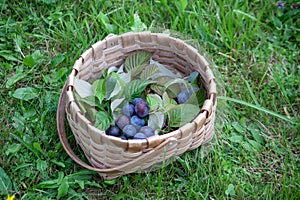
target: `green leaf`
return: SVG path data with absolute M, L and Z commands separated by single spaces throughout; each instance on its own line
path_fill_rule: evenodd
M 59 188 L 58 187 L 58 182 L 60 182 L 56 179 L 52 180 L 44 181 L 34 186 L 34 188 L 47 189 Z
M 148 52 L 142 51 L 134 53 L 133 53 L 128 56 L 125 61 L 125 67 L 126 71 L 131 73 L 131 77 L 133 78 L 134 77 L 142 71 L 144 66 L 147 64 L 149 64 L 149 60 L 152 54 Z
M 165 91 L 167 91 L 170 98 L 174 98 L 178 96 L 179 93 L 183 90 L 190 92 L 192 92 L 192 88 L 190 84 L 187 83 L 184 79 L 178 78 L 174 78 L 170 80 L 165 84 Z
M 127 73 L 118 73 L 118 75 L 122 81 L 126 84 L 128 84 L 131 80 L 131 73 L 129 72 Z
M 127 98 L 129 102 L 133 99 L 137 97 L 140 97 L 142 93 L 143 93 L 145 89 L 149 84 L 153 83 L 153 81 L 147 80 L 134 80 L 130 82 L 125 89 L 125 97 Z
M 180 88 L 181 87 L 183 87 L 181 88 L 189 92 L 192 92 L 193 90 L 191 86 L 188 82 L 183 79 L 179 78 L 175 78 L 167 82 L 165 86 L 166 88 L 167 89 L 173 85 L 175 84 L 176 86 Z
M 96 116 L 97 112 L 96 108 L 91 106 L 86 106 L 86 110 L 88 117 L 87 115 L 88 120 L 89 118 L 91 122 L 94 122 L 96 120 Z
M 37 150 L 42 154 L 44 154 L 44 152 L 41 147 L 39 143 L 35 142 L 33 142 L 33 147 Z
M 34 59 L 31 55 L 27 55 L 23 60 L 23 64 L 26 66 L 33 67 L 35 63 Z
M 247 128 L 251 133 L 256 142 L 260 143 L 261 144 L 265 143 L 264 142 L 264 137 L 262 136 L 260 130 L 256 127 L 250 126 Z
M 57 199 L 61 199 L 59 198 L 66 196 L 68 192 L 69 188 L 69 186 L 68 179 L 66 178 L 64 178 L 61 183 L 58 189 Z
M 233 122 L 232 125 L 235 130 L 239 133 L 243 133 L 242 134 L 246 131 L 245 130 L 239 123 L 235 122 Z
M 16 35 L 15 38 L 15 40 L 14 40 L 16 44 L 17 48 L 19 52 L 22 52 L 21 49 L 22 48 L 24 43 L 22 37 L 20 35 Z
M 103 25 L 108 33 L 115 33 L 117 28 L 115 25 L 111 24 L 108 17 L 102 12 L 100 12 L 98 16 L 99 16 L 100 22 L 102 22 Z
M 8 190 L 12 190 L 12 183 L 10 178 L 6 173 L 3 168 L 0 167 L 0 195 L 3 194 L 1 195 L 6 195 L 8 194 Z
M 80 171 L 67 175 L 67 177 L 69 181 L 69 182 L 77 180 L 91 180 L 92 176 L 95 175 L 95 172 L 88 170 L 80 170 Z
M 255 149 L 261 151 L 259 150 L 263 150 L 263 146 L 259 143 L 254 140 L 250 140 L 248 141 Z
M 90 106 L 94 107 L 98 106 L 99 108 L 100 104 L 96 97 L 94 96 L 87 96 L 89 97 L 82 98 L 81 101 L 89 105 Z
M 163 86 L 156 84 L 151 84 L 150 87 L 150 89 L 154 91 L 155 93 L 159 95 L 163 95 L 164 91 L 165 91 L 164 86 Z
M 184 125 L 192 120 L 196 117 L 200 110 L 198 106 L 193 105 L 189 104 L 181 104 L 177 105 L 172 105 L 167 107 L 169 107 L 167 112 L 168 116 L 168 125 L 171 127 L 179 127 Z
M 176 82 L 172 83 L 174 80 L 174 78 L 166 76 L 161 76 L 155 79 L 156 83 L 159 86 L 155 86 L 151 87 L 155 92 L 161 95 L 162 93 L 166 91 L 170 97 L 170 98 L 174 98 L 180 93 L 181 89 L 180 85 L 177 83 Z
M 193 93 L 187 101 L 186 103 L 188 104 L 192 104 L 198 106 L 199 107 L 203 104 L 204 100 L 200 102 L 199 102 L 197 98 L 197 94 L 195 93 Z
M 38 171 L 45 172 L 47 169 L 48 168 L 47 161 L 44 161 L 40 159 L 37 160 L 37 165 L 36 166 Z
M 53 67 L 56 67 L 60 64 L 65 60 L 65 55 L 63 54 L 58 54 L 60 55 L 56 55 L 53 59 L 52 57 L 51 63 Z
M 75 180 L 75 183 L 77 183 L 81 189 L 84 189 L 85 185 L 85 181 L 83 180 Z
M 85 104 L 82 102 L 82 98 L 78 95 L 76 91 L 75 90 L 74 95 L 76 102 L 77 103 L 79 108 L 84 115 L 86 112 Z
M 116 99 L 112 101 L 110 107 L 111 105 L 111 110 L 113 114 L 114 119 L 119 115 L 117 111 L 118 108 L 120 108 L 122 103 L 124 102 L 125 98 L 120 98 L 122 99 Z
M 164 92 L 162 96 L 163 107 L 167 108 L 174 105 L 177 105 L 177 102 L 173 99 L 169 98 L 168 94 L 165 92 Z
M 180 0 L 181 5 L 182 9 L 182 12 L 185 10 L 188 4 L 188 0 Z
M 36 110 L 34 108 L 31 108 L 27 109 L 25 112 L 24 110 L 23 116 L 28 119 L 29 118 L 38 116 L 36 114 Z
M 121 75 L 114 72 L 112 72 L 111 75 L 113 77 L 119 82 L 122 87 L 126 85 L 125 83 L 120 76 Z
M 122 81 L 118 75 L 114 73 L 111 74 L 114 76 L 109 77 L 107 81 L 106 82 L 106 94 L 105 99 L 109 100 L 110 99 L 117 95 L 121 92 L 122 88 L 120 81 Z
M 13 93 L 13 97 L 19 99 L 23 100 L 28 101 L 30 100 L 38 97 L 38 90 L 34 88 L 30 87 L 25 87 L 27 88 L 19 88 Z
M 60 68 L 57 72 L 55 71 L 53 72 L 52 77 L 52 82 L 56 82 L 60 80 L 61 78 L 67 74 L 68 70 L 67 68 L 64 67 Z
M 154 75 L 159 72 L 159 69 L 157 65 L 151 64 L 149 65 L 148 65 L 144 68 L 142 72 L 141 71 L 140 79 L 144 80 L 147 79 L 151 79 L 153 75 Z
M 156 61 L 152 59 L 150 59 L 150 64 L 154 64 L 154 65 L 158 66 L 160 72 L 155 74 L 155 76 L 153 76 L 153 79 L 155 79 L 162 76 L 166 76 L 174 78 L 180 78 L 182 77 L 180 73 L 176 73 L 176 74 L 172 71 L 167 68 L 163 65 Z
M 63 162 L 52 159 L 51 162 L 63 168 L 65 168 L 65 164 Z
M 163 112 L 156 112 L 149 114 L 148 125 L 150 127 L 154 130 L 161 129 L 163 126 L 165 122 L 165 117 Z
M 106 80 L 104 79 L 101 79 L 97 80 L 94 82 L 92 88 L 93 86 L 93 90 L 95 95 L 98 99 L 100 104 L 101 104 L 105 97 L 106 93 Z
M 254 150 L 252 146 L 247 142 L 244 141 L 240 143 L 242 144 L 242 145 L 247 151 L 254 152 Z
M 2 57 L 8 61 L 14 61 L 18 62 L 19 60 L 15 57 L 13 55 L 14 53 L 12 51 L 8 50 L 0 50 L 0 57 Z
M 149 106 L 150 110 L 150 112 L 154 112 L 163 106 L 162 103 L 162 98 L 157 94 L 148 94 L 146 98 L 146 100 Z
M 60 171 L 59 173 L 58 171 L 58 179 L 56 179 L 44 181 L 34 186 L 34 188 L 45 189 L 52 189 L 56 188 L 56 190 L 59 186 L 59 185 L 62 181 L 64 177 L 64 173 Z
M 90 96 L 95 96 L 92 85 L 86 81 L 85 81 L 81 79 L 75 78 L 74 82 L 74 86 L 75 90 L 81 98 L 84 98 Z
M 9 145 L 6 151 L 5 152 L 5 153 L 7 156 L 11 154 L 15 155 L 13 154 L 15 154 L 20 150 L 21 146 L 22 145 L 14 143 L 10 145 Z
M 41 52 L 39 51 L 41 50 L 36 50 L 31 54 L 35 62 L 35 64 L 41 64 L 42 61 L 43 63 L 43 56 Z
M 112 121 L 111 117 L 105 112 L 103 111 L 99 111 L 98 113 L 97 111 L 96 117 L 96 121 L 94 126 L 100 130 L 104 130 L 103 131 L 107 129 L 110 125 Z
M 242 142 L 243 140 L 243 136 L 235 135 L 232 136 L 228 138 L 231 142 L 238 143 Z
M 134 23 L 132 27 L 131 26 L 131 30 L 135 32 L 139 32 L 147 30 L 147 26 L 142 22 L 138 14 L 134 14 Z
M 6 88 L 9 88 L 22 79 L 27 76 L 27 74 L 22 72 L 21 73 L 17 73 L 13 76 L 7 79 L 6 86 Z
M 109 99 L 111 95 L 115 88 L 117 82 L 116 78 L 115 78 L 111 76 L 109 77 L 108 78 L 106 82 L 106 92 L 105 99 Z
M 113 179 L 111 180 L 104 180 L 104 183 L 107 185 L 115 185 L 117 183 L 117 179 Z
M 114 66 L 110 67 L 107 69 L 107 75 L 109 75 L 113 72 L 117 72 L 119 68 L 118 68 Z
M 297 42 L 300 42 L 300 34 L 297 34 L 296 37 L 295 37 Z
M 202 106 L 204 102 L 206 99 L 206 92 L 204 88 L 202 87 L 204 86 L 201 86 L 196 93 L 196 98 L 199 106 Z
M 233 184 L 229 184 L 227 190 L 225 192 L 226 195 L 234 196 L 235 195 L 235 191 L 234 186 Z

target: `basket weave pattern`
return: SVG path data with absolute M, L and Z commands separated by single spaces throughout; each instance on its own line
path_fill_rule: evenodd
M 196 148 L 212 139 L 214 131 L 214 123 L 216 107 L 216 85 L 214 76 L 207 62 L 204 57 L 200 55 L 196 49 L 186 44 L 182 41 L 164 34 L 146 32 L 134 33 L 129 32 L 121 35 L 110 35 L 103 40 L 95 44 L 85 52 L 81 56 L 75 63 L 67 81 L 61 94 L 57 116 L 57 125 L 60 138 L 65 149 L 70 156 L 79 164 L 87 168 L 98 172 L 105 179 L 111 179 L 121 175 L 147 169 L 156 163 L 160 163 L 171 157 Z M 93 126 L 91 122 L 82 114 L 74 98 L 73 91 L 75 77 L 85 80 L 96 80 L 102 75 L 102 71 L 112 66 L 120 66 L 124 61 L 127 56 L 136 51 L 146 51 L 154 53 L 152 58 L 169 68 L 170 70 L 179 72 L 184 75 L 187 75 L 194 71 L 200 72 L 201 79 L 206 89 L 208 98 L 205 101 L 198 116 L 192 121 L 188 123 L 176 130 L 166 134 L 158 136 L 153 136 L 147 139 L 141 140 L 124 140 L 111 136 L 106 135 L 104 131 L 99 130 Z M 69 146 L 64 128 L 64 121 L 65 111 L 67 114 L 67 119 L 77 143 L 79 144 L 88 160 L 92 166 L 83 162 L 77 157 Z

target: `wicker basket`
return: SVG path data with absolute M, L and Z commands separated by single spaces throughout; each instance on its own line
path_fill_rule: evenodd
M 109 35 L 105 39 L 94 44 L 90 49 L 83 53 L 75 63 L 67 81 L 65 84 L 60 97 L 57 113 L 57 127 L 60 140 L 64 148 L 70 157 L 80 165 L 90 170 L 96 171 L 105 179 L 112 179 L 121 175 L 135 172 L 147 169 L 153 165 L 164 161 L 174 156 L 196 148 L 212 139 L 214 131 L 214 123 L 216 107 L 216 85 L 214 76 L 205 58 L 194 48 L 180 40 L 172 37 L 166 34 L 146 32 L 130 32 L 120 35 Z M 153 136 L 143 140 L 124 140 L 111 136 L 106 135 L 105 132 L 95 128 L 87 118 L 83 115 L 74 99 L 73 91 L 74 81 L 75 77 L 85 80 L 98 78 L 102 75 L 102 70 L 114 66 L 120 66 L 128 55 L 139 50 L 147 51 L 153 53 L 152 58 L 171 69 L 186 75 L 196 70 L 200 73 L 202 81 L 206 89 L 208 98 L 205 101 L 200 112 L 195 119 L 176 130 L 166 134 L 158 136 Z M 75 154 L 71 148 L 67 140 L 64 121 L 66 112 L 69 124 L 77 142 L 80 146 L 91 165 L 87 164 L 81 160 Z

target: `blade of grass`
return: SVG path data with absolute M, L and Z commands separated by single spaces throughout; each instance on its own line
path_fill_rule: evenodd
M 279 76 L 275 71 L 276 70 L 271 70 L 274 78 L 280 89 L 281 89 L 282 93 L 284 96 L 288 104 L 291 106 L 290 100 L 287 95 L 287 93 L 283 84 Z
M 256 105 L 240 100 L 228 97 L 220 96 L 219 95 L 218 99 L 234 102 L 239 104 L 253 108 L 258 110 L 269 114 L 273 116 L 281 119 L 293 124 L 296 124 L 296 122 L 284 116 L 267 109 L 260 106 Z
M 253 101 L 254 101 L 257 106 L 259 106 L 260 105 L 257 100 L 257 99 L 254 94 L 252 89 L 249 84 L 247 80 L 243 78 L 245 82 L 247 88 Z
M 253 20 L 253 21 L 257 21 L 257 19 L 253 16 L 240 10 L 238 10 L 234 9 L 233 12 L 239 14 L 243 15 Z

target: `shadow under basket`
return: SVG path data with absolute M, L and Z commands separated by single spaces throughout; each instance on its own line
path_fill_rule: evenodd
M 94 44 L 85 52 L 80 57 L 75 63 L 72 71 L 62 90 L 58 104 L 57 117 L 57 127 L 60 140 L 65 150 L 74 161 L 83 167 L 97 172 L 105 179 L 112 179 L 122 175 L 151 169 L 151 166 L 155 166 L 166 161 L 170 158 L 196 148 L 212 139 L 214 132 L 214 123 L 216 108 L 216 85 L 215 78 L 206 59 L 198 53 L 196 49 L 180 40 L 172 37 L 166 34 L 146 32 L 130 32 L 119 35 L 108 35 L 105 39 Z M 187 75 L 194 71 L 198 71 L 200 75 L 201 81 L 205 88 L 207 97 L 198 115 L 190 122 L 174 131 L 161 135 L 152 136 L 146 139 L 138 140 L 123 140 L 119 138 L 106 135 L 105 132 L 95 128 L 91 122 L 82 114 L 74 98 L 73 90 L 75 77 L 84 80 L 95 80 L 101 77 L 103 70 L 113 66 L 119 66 L 124 63 L 126 57 L 137 51 L 145 51 L 153 53 L 152 59 L 157 61 L 164 65 L 171 70 L 179 72 L 184 75 Z M 83 151 L 90 164 L 83 162 L 74 152 L 69 145 L 66 134 L 64 121 L 66 114 L 69 125 L 77 142 Z

